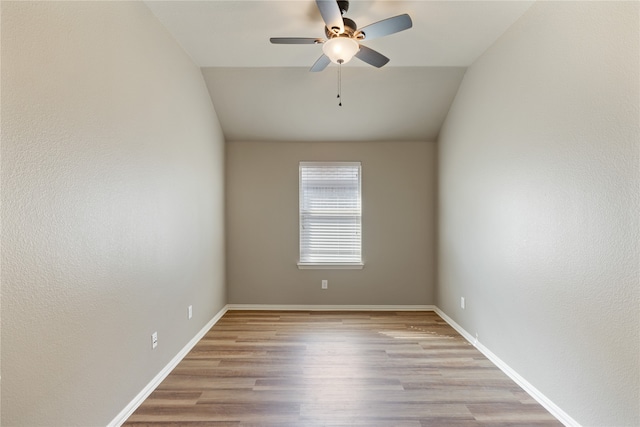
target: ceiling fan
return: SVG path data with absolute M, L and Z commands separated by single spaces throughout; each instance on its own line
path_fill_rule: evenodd
M 380 68 L 389 62 L 389 58 L 372 49 L 360 44 L 359 42 L 373 39 L 403 31 L 412 27 L 412 20 L 408 14 L 399 15 L 358 28 L 354 21 L 343 16 L 348 10 L 350 1 L 342 0 L 315 0 L 325 25 L 324 31 L 327 39 L 317 38 L 279 37 L 270 38 L 270 42 L 274 44 L 323 44 L 323 54 L 313 65 L 309 71 L 316 72 L 324 70 L 330 63 L 343 64 L 349 62 L 354 56 L 370 65 Z

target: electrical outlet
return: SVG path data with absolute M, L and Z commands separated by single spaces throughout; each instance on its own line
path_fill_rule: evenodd
M 465 309 L 465 298 L 463 297 L 461 297 L 460 304 L 461 308 L 464 309 Z
M 193 309 L 192 305 L 189 305 L 188 308 L 188 319 L 192 319 L 193 313 Z
M 156 332 L 155 331 L 152 335 L 152 349 L 155 349 L 158 345 L 158 333 Z
M 328 289 L 328 280 L 322 280 L 322 289 Z

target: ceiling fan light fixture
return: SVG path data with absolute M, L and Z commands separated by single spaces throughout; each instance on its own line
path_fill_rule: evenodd
M 347 37 L 335 37 L 326 41 L 323 45 L 323 52 L 333 63 L 340 64 L 349 62 L 358 51 L 359 49 L 359 44 L 354 39 Z

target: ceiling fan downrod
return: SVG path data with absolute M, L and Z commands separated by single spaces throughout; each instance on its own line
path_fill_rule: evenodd
M 349 1 L 347 0 L 337 0 L 337 3 L 341 13 L 344 16 L 347 12 L 349 8 Z

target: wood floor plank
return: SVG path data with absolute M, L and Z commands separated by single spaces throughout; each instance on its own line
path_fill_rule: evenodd
M 178 426 L 247 427 L 251 426 L 308 427 L 332 426 L 401 427 L 558 426 L 562 425 L 437 315 L 430 312 L 228 311 L 126 422 L 124 426 Z

